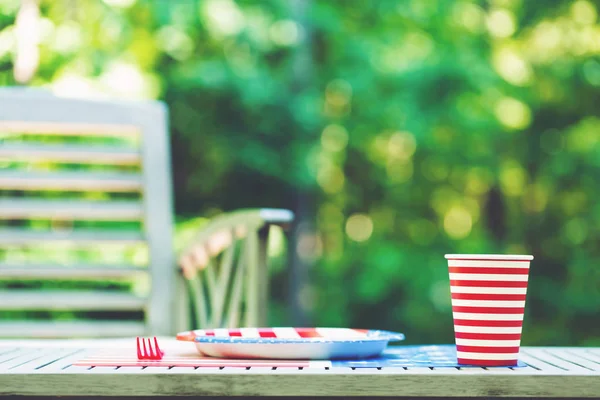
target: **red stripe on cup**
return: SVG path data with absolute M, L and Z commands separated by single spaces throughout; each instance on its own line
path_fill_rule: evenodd
M 511 321 L 511 320 L 507 321 L 499 320 L 474 320 L 454 319 L 454 325 L 464 326 L 487 327 L 522 327 L 522 320 Z
M 480 346 L 471 346 L 457 345 L 456 347 L 457 351 L 463 352 L 474 353 L 519 353 L 519 346 L 509 347 L 502 347 Z
M 515 308 L 511 307 L 483 307 L 461 306 L 452 306 L 453 312 L 471 313 L 492 314 L 524 314 L 524 307 Z
M 512 366 L 517 365 L 517 360 L 483 360 L 475 359 L 457 358 L 458 364 L 466 365 L 489 366 Z
M 512 288 L 527 288 L 528 282 L 524 281 L 489 281 L 481 280 L 483 281 L 469 280 L 450 280 L 450 284 L 455 287 L 459 286 L 468 287 L 480 287 L 487 288 L 485 287 Z
M 502 301 L 526 301 L 526 294 L 496 294 L 474 293 L 451 293 L 452 299 L 465 300 L 479 300 Z
M 499 274 L 510 275 L 514 274 L 523 275 L 527 275 L 529 272 L 528 268 L 509 268 L 487 267 L 473 267 L 453 266 L 449 266 L 449 272 L 452 273 L 481 274 Z
M 521 334 L 507 333 L 475 333 L 459 332 L 455 332 L 455 337 L 458 339 L 486 340 L 521 340 Z
M 307 338 L 322 337 L 317 331 L 316 329 L 312 328 L 295 328 L 296 331 L 301 338 Z
M 240 330 L 238 329 L 230 329 L 229 332 L 229 336 L 232 337 L 241 337 L 242 335 Z
M 274 333 L 272 329 L 266 328 L 268 329 L 258 329 L 259 336 L 262 338 L 275 338 L 277 337 L 275 333 Z
M 214 331 L 210 330 L 206 330 L 208 331 L 205 331 L 205 336 L 215 336 L 215 335 Z

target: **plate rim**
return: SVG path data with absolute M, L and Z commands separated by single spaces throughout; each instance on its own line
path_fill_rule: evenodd
M 260 337 L 221 336 L 205 336 L 195 335 L 192 339 L 190 334 L 195 330 L 183 332 L 177 334 L 177 340 L 184 341 L 190 341 L 196 343 L 219 343 L 242 344 L 260 343 L 261 344 L 299 344 L 350 343 L 371 343 L 380 341 L 395 342 L 406 340 L 404 333 L 385 330 L 381 330 L 365 329 L 367 335 L 371 334 L 372 336 L 367 336 L 363 338 L 327 338 L 320 337 L 298 338 L 282 338 Z M 336 328 L 339 329 L 348 329 L 346 328 Z

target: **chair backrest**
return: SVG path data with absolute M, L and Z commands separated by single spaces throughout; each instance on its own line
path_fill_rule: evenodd
M 180 300 L 180 304 L 190 303 L 193 314 L 190 322 L 178 328 L 183 331 L 192 328 L 230 328 L 267 326 L 267 319 L 269 291 L 268 254 L 268 237 L 272 225 L 287 226 L 293 221 L 294 215 L 290 210 L 280 209 L 245 209 L 223 214 L 215 218 L 200 230 L 194 239 L 180 254 L 179 263 L 186 281 L 191 302 Z M 184 295 L 183 290 L 179 290 L 179 295 Z M 178 307 L 184 311 L 188 307 Z
M 172 308 L 176 273 L 172 239 L 172 202 L 167 111 L 161 102 L 120 102 L 71 99 L 57 97 L 47 92 L 31 89 L 3 88 L 0 92 L 0 337 L 95 337 L 173 334 Z

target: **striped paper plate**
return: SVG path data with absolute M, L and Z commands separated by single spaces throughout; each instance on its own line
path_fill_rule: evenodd
M 404 334 L 386 331 L 342 328 L 306 328 L 276 327 L 274 328 L 252 328 L 230 329 L 198 330 L 178 333 L 177 340 L 193 342 L 200 354 L 213 357 L 232 358 L 296 359 L 356 359 L 377 356 L 384 350 L 390 341 L 400 341 L 404 339 Z

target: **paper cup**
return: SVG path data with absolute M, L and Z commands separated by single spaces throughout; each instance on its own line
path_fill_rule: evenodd
M 498 255 L 450 254 L 445 256 L 448 261 L 457 358 L 459 364 L 483 366 L 517 366 L 530 265 L 533 255 Z

